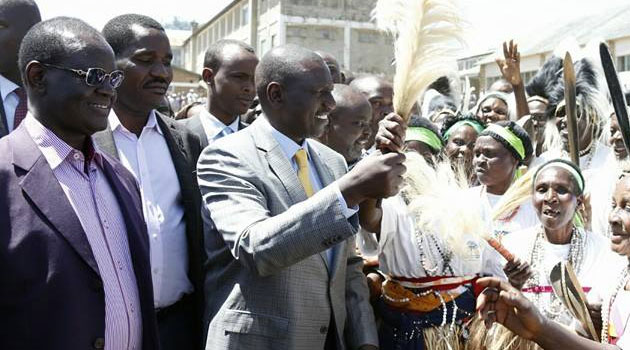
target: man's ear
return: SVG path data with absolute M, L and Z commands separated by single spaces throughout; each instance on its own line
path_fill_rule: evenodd
M 279 108 L 284 105 L 284 100 L 286 99 L 284 87 L 280 83 L 276 82 L 272 82 L 267 85 L 266 91 L 267 99 L 269 104 L 271 108 L 275 109 Z
M 45 93 L 47 85 L 47 71 L 45 67 L 40 62 L 36 61 L 32 61 L 27 64 L 25 70 L 24 85 L 28 87 L 33 91 L 41 93 Z
M 206 83 L 210 88 L 210 86 L 214 86 L 214 78 L 215 74 L 213 70 L 211 68 L 205 67 L 204 66 L 202 73 L 202 78 Z

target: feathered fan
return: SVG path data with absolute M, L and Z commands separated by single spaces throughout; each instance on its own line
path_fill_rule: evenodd
M 394 45 L 396 70 L 393 85 L 394 90 L 393 103 L 395 112 L 407 121 L 415 103 L 427 86 L 440 77 L 453 71 L 455 54 L 458 47 L 457 42 L 462 43 L 462 22 L 454 0 L 378 0 L 372 15 L 380 29 L 384 30 L 393 35 L 395 39 Z

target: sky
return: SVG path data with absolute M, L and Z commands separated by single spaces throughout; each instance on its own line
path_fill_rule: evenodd
M 459 0 L 462 10 L 462 15 L 467 24 L 466 34 L 467 48 L 466 52 L 480 52 L 485 50 L 498 48 L 500 43 L 504 40 L 524 35 L 539 27 L 544 31 L 545 25 L 559 20 L 568 21 L 621 5 L 627 4 L 629 0 L 599 0 L 595 1 L 583 0 Z M 90 0 L 36 0 L 44 19 L 62 15 L 81 18 L 99 30 L 108 20 L 118 15 L 126 13 L 141 13 L 152 17 L 160 21 L 168 21 L 176 16 L 181 19 L 194 20 L 203 24 L 232 0 L 113 0 L 100 1 Z

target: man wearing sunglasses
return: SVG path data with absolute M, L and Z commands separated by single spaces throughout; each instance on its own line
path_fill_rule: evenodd
M 140 194 L 133 177 L 123 166 L 93 146 L 91 134 L 106 127 L 108 114 L 116 95 L 115 88 L 123 78 L 115 69 L 114 54 L 100 33 L 81 20 L 65 17 L 58 17 L 35 25 L 24 37 L 19 54 L 19 66 L 29 102 L 29 113 L 18 128 L 0 141 L 0 349 L 154 349 L 158 346 L 149 261 L 148 238 L 142 219 Z
M 161 105 L 173 75 L 171 66 L 172 54 L 168 37 L 160 24 L 151 18 L 142 15 L 128 14 L 113 18 L 104 26 L 103 35 L 113 49 L 118 69 L 124 72 L 125 77 L 118 89 L 117 99 L 108 118 L 108 129 L 95 135 L 95 141 L 108 154 L 118 159 L 135 177 L 141 189 L 144 217 L 148 229 L 151 255 L 151 266 L 155 305 L 161 349 L 193 349 L 201 347 L 203 301 L 201 268 L 202 264 L 202 222 L 200 217 L 201 199 L 194 174 L 200 149 L 199 139 L 174 120 L 155 111 Z
M 0 137 L 5 136 L 19 125 L 26 115 L 27 111 L 27 101 L 17 63 L 19 47 L 24 36 L 33 25 L 41 21 L 40 12 L 35 2 L 31 0 L 1 0 L 0 5 L 0 46 L 1 50 L 0 59 Z

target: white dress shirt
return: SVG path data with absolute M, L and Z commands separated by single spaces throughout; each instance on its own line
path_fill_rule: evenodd
M 324 187 L 316 170 L 315 165 L 310 154 L 309 140 L 305 139 L 301 145 L 298 144 L 288 137 L 277 130 L 264 118 L 263 119 L 266 125 L 271 131 L 274 138 L 279 145 L 283 152 L 287 157 L 296 173 L 297 175 L 298 165 L 294 157 L 295 153 L 302 148 L 306 151 L 307 155 L 309 170 L 309 176 L 314 193 L 320 190 Z M 351 208 L 349 208 L 336 182 L 334 182 L 329 186 L 334 186 L 339 202 L 342 213 L 344 217 L 349 218 L 358 212 L 358 206 Z M 334 246 L 326 251 L 328 262 L 332 272 L 332 263 L 334 260 Z
M 165 138 L 157 122 L 155 111 L 151 112 L 147 123 L 138 137 L 123 126 L 112 108 L 108 118 L 121 163 L 134 175 L 139 185 L 142 198 L 144 215 L 149 235 L 151 266 L 155 308 L 167 307 L 178 301 L 184 294 L 193 292 L 193 287 L 188 277 L 188 254 L 182 197 L 178 178 Z
M 209 144 L 224 136 L 237 132 L 239 127 L 240 118 L 238 115 L 235 119 L 230 125 L 226 125 L 221 121 L 204 108 L 200 115 L 200 119 Z
M 13 91 L 20 87 L 0 74 L 0 92 L 4 108 L 8 130 L 8 132 L 13 131 L 14 119 L 15 111 L 19 103 L 19 99 L 18 95 Z

